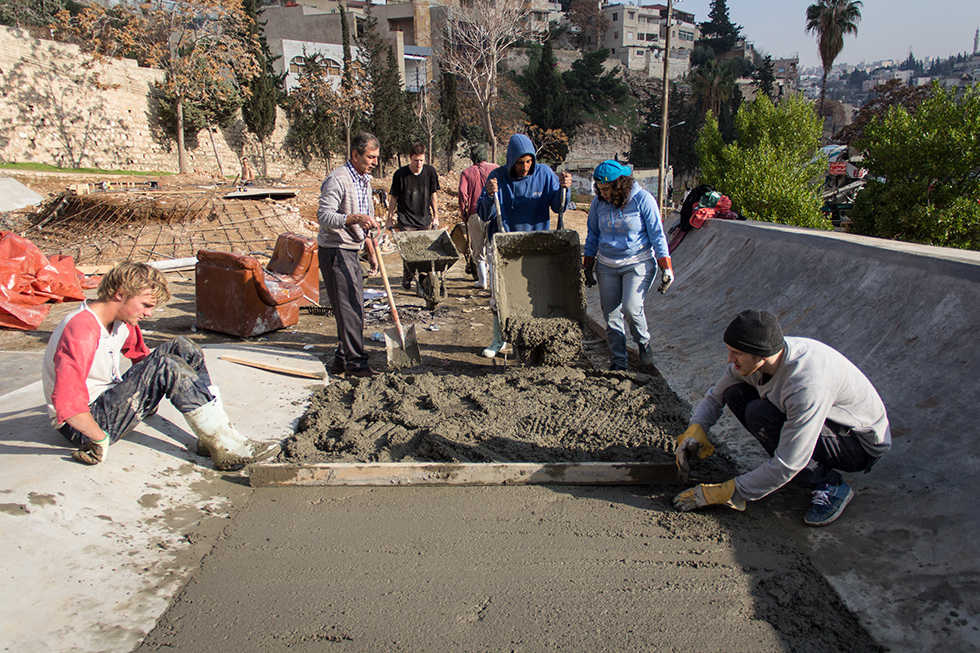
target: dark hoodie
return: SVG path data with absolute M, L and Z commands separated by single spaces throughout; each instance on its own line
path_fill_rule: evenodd
M 522 134 L 514 134 L 508 144 L 506 165 L 491 172 L 487 179 L 497 179 L 499 198 L 505 231 L 538 231 L 550 229 L 550 210 L 558 213 L 561 208 L 561 194 L 558 176 L 546 165 L 537 162 L 534 146 L 528 137 Z M 484 189 L 477 204 L 477 213 L 483 221 L 488 222 L 488 237 L 497 231 L 497 221 L 493 198 Z M 513 176 L 513 166 L 519 158 L 528 154 L 532 156 L 532 168 L 527 176 L 519 178 Z M 566 207 L 569 200 L 566 193 Z

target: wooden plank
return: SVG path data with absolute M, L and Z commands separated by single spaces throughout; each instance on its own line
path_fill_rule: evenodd
M 321 379 L 325 379 L 326 373 L 321 371 L 309 371 L 293 368 L 280 366 L 228 356 L 218 356 L 219 359 L 238 364 L 277 373 L 304 378 Z
M 465 486 L 549 484 L 584 485 L 644 485 L 684 483 L 674 463 L 627 463 L 603 462 L 558 463 L 339 463 L 317 464 L 259 463 L 248 466 L 248 475 L 252 487 L 304 486 L 402 486 L 461 485 Z

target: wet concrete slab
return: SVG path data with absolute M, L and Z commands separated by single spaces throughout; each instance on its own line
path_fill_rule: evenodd
M 71 446 L 49 425 L 38 373 L 16 372 L 38 355 L 0 355 L 3 379 L 19 378 L 21 387 L 0 395 L 0 558 L 4 561 L 0 610 L 0 641 L 8 651 L 127 651 L 135 648 L 215 542 L 239 503 L 248 495 L 247 479 L 237 473 L 216 472 L 208 459 L 195 455 L 196 443 L 181 415 L 167 402 L 132 433 L 111 447 L 108 462 L 91 468 L 70 460 Z M 322 364 L 307 354 L 231 345 L 205 348 L 212 379 L 222 388 L 222 398 L 233 421 L 245 435 L 259 439 L 278 439 L 290 433 L 317 381 L 274 374 L 218 360 L 225 354 L 322 369 Z

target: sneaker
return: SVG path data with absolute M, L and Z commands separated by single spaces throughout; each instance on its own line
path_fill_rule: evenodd
M 836 520 L 842 513 L 854 496 L 854 492 L 843 480 L 840 485 L 834 486 L 824 484 L 812 492 L 811 505 L 804 518 L 805 525 L 813 526 L 825 526 Z
M 649 344 L 639 346 L 639 358 L 641 365 L 648 367 L 653 367 L 653 352 Z

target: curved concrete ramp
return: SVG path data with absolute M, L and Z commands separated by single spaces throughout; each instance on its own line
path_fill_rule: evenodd
M 815 563 L 879 641 L 897 651 L 976 650 L 980 643 L 980 512 L 974 490 L 978 485 L 980 417 L 976 378 L 980 369 L 980 253 L 910 244 L 761 223 L 710 221 L 701 229 L 689 233 L 673 255 L 676 282 L 666 295 L 649 294 L 647 306 L 657 366 L 678 393 L 694 405 L 724 368 L 726 353 L 721 337 L 728 322 L 742 309 L 757 308 L 776 312 L 786 334 L 811 337 L 833 345 L 862 369 L 879 391 L 889 409 L 894 445 L 870 475 L 845 475 L 858 494 L 839 522 L 823 529 L 808 529 L 801 524 L 807 498 L 791 492 L 779 493 L 748 509 L 784 510 L 788 526 L 805 542 Z M 755 467 L 763 450 L 727 413 L 724 422 L 711 431 L 742 465 Z M 588 301 L 594 315 L 599 300 L 594 288 Z

